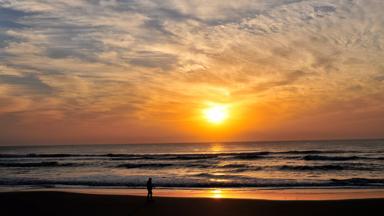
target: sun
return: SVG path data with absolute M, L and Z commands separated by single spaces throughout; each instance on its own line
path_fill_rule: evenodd
M 214 104 L 216 105 L 212 105 L 205 109 L 203 111 L 204 116 L 207 121 L 213 124 L 220 124 L 224 122 L 228 117 L 229 113 L 228 112 L 228 106 L 224 105 Z

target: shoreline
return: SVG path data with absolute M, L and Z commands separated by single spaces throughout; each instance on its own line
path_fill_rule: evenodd
M 282 201 L 297 200 L 343 200 L 366 199 L 384 199 L 384 188 L 261 188 L 263 189 L 257 188 L 154 188 L 154 197 L 185 198 L 203 198 L 226 199 L 237 199 L 260 200 L 278 200 Z M 146 188 L 140 188 L 73 188 L 19 188 L 0 188 L 0 193 L 45 192 L 58 192 L 75 193 L 93 195 L 113 195 L 136 196 L 146 196 Z
M 302 201 L 294 200 L 289 201 L 242 199 L 229 199 L 195 198 L 155 197 L 155 201 L 147 202 L 145 197 L 141 196 L 115 195 L 86 194 L 69 192 L 35 191 L 27 192 L 8 192 L 0 193 L 0 201 L 2 208 L 2 214 L 7 215 L 37 215 L 41 216 L 50 215 L 64 216 L 73 215 L 93 215 L 91 216 L 106 215 L 114 216 L 121 215 L 170 215 L 181 215 L 185 216 L 194 215 L 210 215 L 230 216 L 234 215 L 247 216 L 247 215 L 270 216 L 284 215 L 289 216 L 317 216 L 361 215 L 384 211 L 384 199 L 324 200 L 311 201 L 311 200 Z

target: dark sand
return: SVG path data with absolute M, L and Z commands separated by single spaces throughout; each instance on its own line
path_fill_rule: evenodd
M 208 215 L 219 215 L 221 216 L 232 215 L 244 216 L 249 215 L 268 216 L 281 215 L 307 216 L 356 215 L 382 215 L 384 211 L 384 199 L 343 200 L 327 201 L 277 201 L 233 199 L 191 198 L 171 198 L 163 197 L 155 198 L 155 202 L 147 203 L 145 197 L 133 196 L 111 195 L 95 195 L 60 192 L 10 192 L 8 193 L 0 193 L 0 215 L 6 216 L 19 215 L 61 215 L 65 216 L 80 215 L 94 216 L 101 215 L 122 215 L 126 216 L 131 215 L 175 215 L 182 216 L 195 215 L 199 216 Z

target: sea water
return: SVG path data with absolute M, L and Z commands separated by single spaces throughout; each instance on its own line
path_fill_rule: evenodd
M 4 188 L 25 187 L 35 187 L 39 188 L 54 187 L 82 187 L 137 188 L 144 187 L 148 177 L 152 177 L 155 187 L 180 188 L 304 188 L 320 187 L 325 188 L 343 187 L 362 188 L 384 188 L 384 140 L 351 140 L 347 141 L 294 141 L 284 142 L 194 143 L 166 144 L 86 145 L 16 147 L 0 147 L 0 187 Z

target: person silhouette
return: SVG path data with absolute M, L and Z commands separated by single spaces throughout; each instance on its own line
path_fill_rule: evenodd
M 153 200 L 152 195 L 153 184 L 152 183 L 152 178 L 149 178 L 147 182 L 147 190 L 148 192 L 147 197 L 147 201 L 151 201 Z

